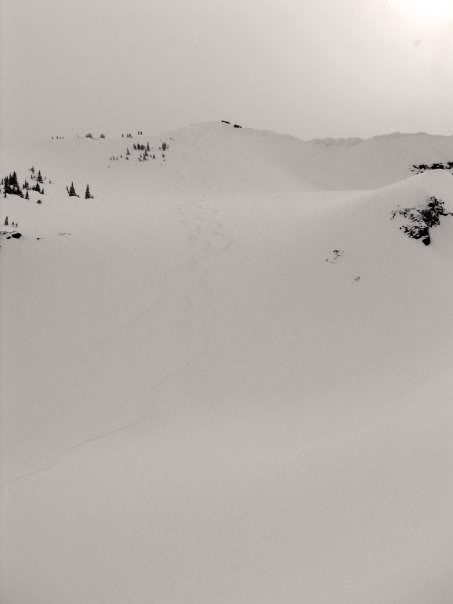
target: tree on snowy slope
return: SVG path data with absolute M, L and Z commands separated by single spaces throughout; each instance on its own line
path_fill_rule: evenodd
M 66 187 L 67 192 L 70 197 L 73 196 L 79 197 L 76 192 L 74 186 L 73 182 L 72 181 L 70 187 Z
M 21 197 L 24 196 L 20 186 L 18 182 L 17 173 L 14 171 L 13 173 L 3 179 L 4 193 L 5 198 L 7 194 L 13 195 L 17 195 Z

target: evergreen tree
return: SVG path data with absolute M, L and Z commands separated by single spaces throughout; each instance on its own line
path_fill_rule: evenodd
M 38 171 L 37 182 L 42 184 L 43 182 L 43 180 L 40 170 Z
M 29 200 L 29 193 L 27 188 L 25 198 L 27 200 Z
M 7 194 L 16 195 L 22 197 L 24 196 L 18 181 L 16 172 L 14 172 L 8 176 L 4 177 L 3 181 L 4 183 L 4 198 Z
M 67 187 L 68 194 L 70 197 L 73 196 L 77 196 L 77 194 L 75 190 L 73 182 L 71 182 L 71 184 L 69 188 Z
M 89 185 L 87 185 L 85 193 L 85 199 L 92 199 L 93 197 L 90 192 Z

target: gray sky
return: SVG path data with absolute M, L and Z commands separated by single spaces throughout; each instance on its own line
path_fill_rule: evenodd
M 453 134 L 453 20 L 445 15 L 452 0 L 412 0 L 418 8 L 409 11 L 407 0 L 1 0 L 1 120 L 3 140 L 21 134 L 36 136 L 103 130 L 112 135 L 137 128 L 159 130 L 200 121 L 231 119 L 252 127 L 277 130 L 305 138 L 331 136 L 370 136 L 391 131 L 424 131 Z

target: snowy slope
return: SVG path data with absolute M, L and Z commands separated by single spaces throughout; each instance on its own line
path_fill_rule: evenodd
M 449 139 L 406 137 L 413 145 L 392 136 L 354 144 L 305 143 L 286 137 L 217 125 L 204 125 L 146 140 L 156 149 L 162 139 L 170 142 L 165 161 L 108 160 L 123 153 L 129 141 L 73 139 L 8 150 L 2 173 L 16 168 L 21 178 L 33 163 L 51 179 L 41 205 L 11 197 L 1 200 L 0 214 L 18 222 L 23 239 L 0 241 L 2 357 L 0 595 L 7 604 L 194 603 L 444 604 L 453 598 L 451 569 L 452 447 L 453 216 L 443 217 L 428 247 L 407 237 L 391 217 L 396 207 L 410 207 L 435 194 L 453 211 L 453 176 L 441 170 L 411 177 L 402 170 L 409 163 L 449 160 Z M 89 182 L 94 200 L 68 198 L 63 187 L 73 180 L 80 193 Z M 333 185 L 347 189 L 368 177 L 367 190 L 322 190 Z
M 60 176 L 67 180 L 80 178 L 102 184 L 118 177 L 122 182 L 126 149 L 132 150 L 133 143 L 145 143 L 149 141 L 157 160 L 146 162 L 148 178 L 146 185 L 147 190 L 165 187 L 165 191 L 179 185 L 193 189 L 214 189 L 221 192 L 268 191 L 294 191 L 369 189 L 384 186 L 408 177 L 413 164 L 451 161 L 453 154 L 453 136 L 435 136 L 424 134 L 393 134 L 367 139 L 329 139 L 314 141 L 306 141 L 268 131 L 257 131 L 247 128 L 237 129 L 225 124 L 204 123 L 158 136 L 138 136 L 133 139 L 113 138 L 93 140 L 82 138 L 43 141 L 38 145 L 10 147 L 0 153 L 1 173 L 21 167 L 26 169 L 40 158 L 46 158 Z M 142 165 L 135 161 L 139 153 L 134 151 L 126 173 L 130 176 L 129 187 L 133 186 L 133 168 L 143 175 Z M 164 163 L 159 147 L 163 139 L 170 145 Z M 119 161 L 108 161 L 111 156 L 123 158 Z

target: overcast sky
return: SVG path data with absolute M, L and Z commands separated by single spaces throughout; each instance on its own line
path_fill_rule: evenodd
M 445 17 L 428 18 L 419 7 L 411 14 L 408 0 L 1 0 L 1 108 L 3 140 L 21 134 L 40 136 L 102 130 L 113 136 L 120 131 L 140 128 L 157 131 L 201 121 L 230 119 L 255 128 L 276 130 L 305 138 L 332 136 L 370 136 L 392 131 L 427 131 L 453 135 L 453 20 Z M 453 0 L 426 0 L 426 8 L 436 1 L 447 4 Z

